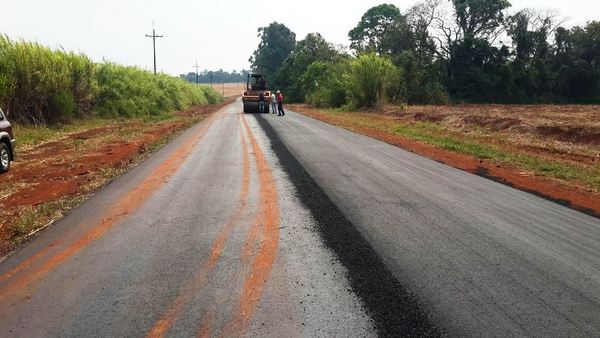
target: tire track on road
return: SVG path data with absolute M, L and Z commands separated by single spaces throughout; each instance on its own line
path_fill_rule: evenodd
M 210 256 L 200 270 L 193 277 L 180 292 L 179 296 L 174 300 L 153 327 L 147 336 L 149 338 L 158 338 L 163 337 L 174 324 L 184 309 L 204 286 L 208 280 L 208 276 L 218 263 L 227 240 L 230 236 L 232 229 L 238 224 L 247 208 L 248 204 L 248 196 L 250 181 L 250 165 L 248 149 L 243 133 L 240 129 L 241 139 L 241 144 L 243 160 L 242 165 L 242 186 L 239 194 L 237 207 L 233 212 L 224 225 L 222 230 L 213 243 Z
M 264 292 L 264 287 L 270 276 L 278 251 L 280 219 L 280 214 L 277 190 L 270 166 L 247 123 L 245 116 L 242 113 L 241 118 L 255 156 L 256 167 L 259 175 L 260 191 L 260 208 L 255 223 L 261 225 L 263 236 L 255 252 L 250 271 L 247 276 L 243 287 L 239 305 L 233 319 L 226 325 L 222 336 L 239 336 L 243 334 L 254 314 Z

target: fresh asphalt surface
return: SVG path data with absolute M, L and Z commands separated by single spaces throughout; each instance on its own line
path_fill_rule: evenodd
M 332 336 L 547 336 L 591 337 L 600 335 L 600 220 L 537 197 L 437 163 L 387 144 L 290 112 L 286 116 L 241 114 L 239 101 L 188 131 L 126 175 L 118 179 L 0 264 L 0 337 L 163 336 L 243 336 L 261 337 Z

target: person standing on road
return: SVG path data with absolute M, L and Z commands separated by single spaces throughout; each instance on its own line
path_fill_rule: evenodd
M 271 110 L 272 114 L 275 114 L 277 111 L 277 98 L 275 93 L 273 91 L 270 98 L 271 100 Z
M 259 113 L 264 113 L 265 107 L 265 96 L 263 92 L 260 92 L 259 95 Z
M 285 114 L 283 107 L 284 99 L 284 97 L 282 93 L 278 90 L 276 95 L 278 108 L 278 116 L 284 116 Z

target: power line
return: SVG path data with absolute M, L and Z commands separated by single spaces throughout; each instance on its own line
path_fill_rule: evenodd
M 146 33 L 146 37 L 152 38 L 153 42 L 153 46 L 154 64 L 154 74 L 158 73 L 157 72 L 156 57 L 156 38 L 161 38 L 164 36 L 162 35 L 156 35 L 155 29 L 153 27 L 152 35 L 147 35 Z
M 105 15 L 108 15 L 133 29 L 138 31 L 143 32 L 139 25 L 134 22 L 135 21 L 130 20 L 131 18 L 114 8 L 110 7 L 110 8 L 105 5 L 94 0 L 84 0 L 83 3 L 94 9 L 105 13 Z
M 136 6 L 134 3 L 127 1 L 123 1 L 119 2 L 119 4 L 124 10 L 126 6 L 128 10 L 129 8 L 129 12 L 136 13 L 135 15 L 136 19 L 139 19 L 138 23 L 139 22 L 147 22 L 150 20 L 152 20 L 152 16 L 148 16 L 147 11 L 145 14 L 145 8 Z

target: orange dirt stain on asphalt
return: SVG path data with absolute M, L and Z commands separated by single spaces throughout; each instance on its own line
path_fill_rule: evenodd
M 69 258 L 105 234 L 116 222 L 120 221 L 136 209 L 144 202 L 170 177 L 176 172 L 201 139 L 208 128 L 220 113 L 217 113 L 209 117 L 204 125 L 196 134 L 192 135 L 177 149 L 171 155 L 168 160 L 164 162 L 150 175 L 134 189 L 119 199 L 103 220 L 94 226 L 79 239 L 60 252 L 52 256 L 41 265 L 14 278 L 9 279 L 7 285 L 4 285 L 0 291 L 0 301 L 8 296 L 23 293 L 33 283 L 63 263 Z M 31 265 L 34 261 L 26 262 L 15 268 L 23 271 L 27 268 L 20 268 L 25 263 Z
M 262 297 L 265 285 L 271 272 L 278 252 L 280 217 L 280 213 L 276 186 L 268 163 L 250 129 L 244 115 L 240 115 L 254 152 L 260 185 L 260 209 L 257 219 L 263 228 L 264 238 L 260 243 L 249 273 L 244 284 L 241 295 L 240 303 L 232 323 L 226 327 L 225 336 L 242 335 L 255 312 L 256 308 Z
M 4 274 L 0 276 L 0 283 L 7 279 L 11 278 L 13 276 L 19 273 L 41 258 L 46 255 L 49 251 L 60 243 L 59 241 L 55 241 L 26 260 L 14 268 L 10 270 Z
M 211 335 L 212 325 L 214 318 L 213 314 L 208 313 L 203 317 L 202 322 L 203 323 L 199 331 L 198 330 L 197 338 L 209 338 Z
M 212 269 L 215 266 L 221 254 L 227 239 L 232 229 L 240 220 L 246 208 L 248 203 L 247 199 L 248 195 L 250 180 L 250 166 L 249 155 L 246 143 L 244 139 L 244 134 L 241 135 L 243 154 L 243 168 L 242 187 L 239 198 L 239 206 L 225 225 L 224 229 L 216 240 L 211 252 L 209 263 Z
M 223 229 L 213 243 L 208 261 L 202 267 L 184 287 L 176 299 L 172 302 L 164 313 L 150 331 L 147 337 L 152 338 L 164 337 L 168 331 L 173 325 L 185 307 L 205 284 L 208 278 L 208 274 L 212 271 L 217 264 L 227 240 L 234 226 L 239 223 L 244 213 L 248 203 L 248 196 L 250 180 L 250 166 L 249 155 L 247 146 L 243 133 L 241 136 L 241 144 L 243 156 L 242 171 L 242 185 L 238 199 L 238 205 L 224 225 Z M 207 330 L 210 330 L 210 326 Z
M 260 240 L 262 236 L 262 227 L 261 220 L 255 217 L 255 221 L 249 231 L 245 242 L 241 256 L 242 260 L 245 264 L 249 262 L 254 255 L 256 250 L 256 245 Z

